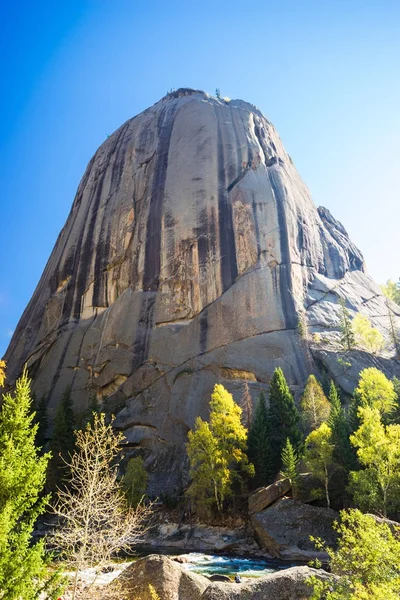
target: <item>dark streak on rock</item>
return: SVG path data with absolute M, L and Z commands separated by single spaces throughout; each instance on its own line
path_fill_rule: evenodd
M 287 220 L 285 214 L 285 200 L 281 193 L 281 182 L 276 180 L 280 177 L 275 170 L 268 171 L 268 173 L 275 199 L 279 226 L 280 236 L 281 263 L 279 266 L 279 277 L 280 297 L 286 328 L 295 328 L 297 325 L 297 315 L 292 293 L 291 267 L 289 242 L 287 224 Z
M 221 263 L 221 280 L 223 292 L 229 288 L 235 280 L 238 274 L 237 265 L 235 241 L 232 218 L 232 207 L 228 200 L 226 189 L 224 151 L 220 123 L 217 118 L 218 126 L 218 146 L 217 150 L 218 166 L 218 204 L 219 232 Z
M 145 253 L 145 269 L 143 277 L 143 291 L 154 291 L 158 290 L 160 270 L 161 238 L 162 206 L 164 194 L 168 163 L 168 156 L 171 136 L 174 123 L 175 111 L 175 106 L 170 113 L 165 106 L 161 112 L 158 121 L 158 126 L 159 136 L 158 147 L 154 169 L 147 226 Z
M 135 329 L 136 333 L 136 337 L 133 347 L 133 372 L 139 368 L 148 358 L 150 336 L 154 320 L 154 311 L 156 296 L 156 292 L 143 292 L 143 297 L 141 305 L 138 323 Z
M 207 347 L 208 329 L 208 313 L 207 309 L 205 309 L 200 316 L 199 322 L 200 328 L 200 352 L 202 353 L 206 352 Z

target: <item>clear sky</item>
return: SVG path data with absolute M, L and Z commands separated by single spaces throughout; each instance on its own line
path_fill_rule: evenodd
M 10 336 L 37 283 L 71 205 L 86 164 L 97 148 L 120 124 L 160 99 L 169 89 L 188 86 L 214 93 L 217 86 L 223 95 L 255 103 L 276 126 L 290 155 L 311 191 L 316 204 L 325 206 L 345 225 L 351 237 L 365 255 L 369 272 L 380 282 L 400 276 L 398 253 L 400 230 L 400 110 L 400 0 L 200 0 L 151 0 L 59 0 L 55 1 L 3 0 L 0 10 L 2 29 L 0 40 L 1 63 L 0 160 L 1 193 L 0 356 L 5 349 Z

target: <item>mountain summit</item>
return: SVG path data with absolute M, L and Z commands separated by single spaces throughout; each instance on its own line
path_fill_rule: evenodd
M 272 124 L 252 105 L 240 100 L 219 99 L 197 90 L 179 89 L 127 122 L 100 146 L 86 169 L 68 217 L 33 296 L 18 325 L 6 355 L 10 380 L 17 376 L 27 361 L 37 395 L 47 394 L 50 412 L 54 411 L 66 386 L 71 385 L 76 410 L 84 410 L 93 391 L 117 413 L 116 425 L 123 430 L 131 447 L 139 447 L 153 474 L 154 488 L 165 491 L 179 487 L 187 433 L 199 414 L 206 419 L 211 391 L 215 382 L 223 383 L 239 400 L 246 380 L 254 396 L 265 389 L 275 368 L 281 365 L 291 387 L 302 386 L 309 373 L 324 370 L 350 392 L 362 367 L 375 365 L 390 375 L 399 374 L 390 329 L 399 325 L 400 307 L 388 303 L 366 271 L 362 255 L 349 238 L 343 226 L 324 208 L 316 208 Z M 350 313 L 363 312 L 387 339 L 387 349 L 378 357 L 359 350 L 348 354 L 345 362 L 340 344 L 340 297 L 345 299 Z

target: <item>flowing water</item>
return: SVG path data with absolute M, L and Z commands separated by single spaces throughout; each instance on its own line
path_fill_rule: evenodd
M 184 554 L 180 555 L 184 566 L 189 570 L 204 575 L 221 574 L 231 576 L 239 573 L 241 577 L 258 577 L 291 567 L 295 563 L 284 563 L 277 561 L 259 558 L 245 558 L 237 556 L 226 556 L 193 552 L 193 553 Z

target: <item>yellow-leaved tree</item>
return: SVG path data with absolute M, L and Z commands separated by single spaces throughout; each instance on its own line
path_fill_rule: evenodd
M 254 476 L 254 467 L 247 459 L 247 430 L 241 423 L 241 408 L 235 403 L 231 394 L 221 384 L 216 384 L 210 402 L 210 419 L 209 423 L 198 417 L 193 430 L 189 432 L 188 437 L 187 451 L 189 459 L 192 482 L 188 493 L 196 501 L 208 506 L 215 507 L 220 512 L 223 507 L 224 500 L 232 494 L 234 481 L 241 485 L 245 476 Z
M 360 313 L 357 313 L 354 318 L 351 324 L 355 339 L 356 345 L 368 352 L 375 353 L 379 352 L 384 347 L 384 338 L 378 329 L 372 327 L 371 323 L 368 318 Z

